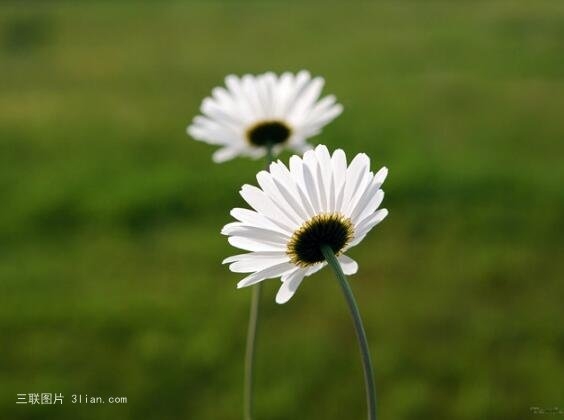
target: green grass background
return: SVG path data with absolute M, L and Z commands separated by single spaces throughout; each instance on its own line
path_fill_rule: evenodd
M 381 419 L 521 419 L 533 417 L 528 407 L 564 407 L 563 239 L 564 225 L 564 2 L 555 1 L 492 1 L 284 2 L 2 2 L 0 10 L 0 419 L 241 419 L 244 344 L 250 291 L 234 289 L 241 276 L 230 272 L 219 261 L 236 252 L 219 233 L 231 207 L 243 205 L 237 191 L 241 184 L 253 181 L 263 162 L 239 159 L 219 166 L 211 163 L 212 147 L 189 139 L 184 129 L 198 111 L 199 103 L 226 74 L 307 69 L 326 78 L 326 91 L 337 95 L 346 111 L 313 141 L 371 155 L 373 167 L 389 166 L 385 203 L 391 215 L 350 253 L 360 264 L 360 272 L 350 279 L 366 323 L 374 363 Z M 362 373 L 350 316 L 329 269 L 307 279 L 289 305 L 274 304 L 277 280 L 266 281 L 258 358 L 256 419 L 363 419 L 365 411 Z M 15 405 L 16 393 L 64 393 L 66 402 L 59 407 Z M 70 394 L 128 397 L 127 405 L 71 405 Z

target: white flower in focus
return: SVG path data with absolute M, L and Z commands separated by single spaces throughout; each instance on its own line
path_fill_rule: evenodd
M 226 258 L 222 263 L 230 263 L 230 270 L 239 273 L 252 273 L 238 283 L 238 288 L 249 286 L 270 278 L 281 278 L 282 284 L 276 297 L 276 303 L 285 303 L 293 296 L 303 279 L 324 267 L 326 263 L 320 248 L 322 244 L 329 245 L 334 251 L 345 274 L 355 274 L 358 268 L 357 263 L 344 254 L 347 250 L 361 242 L 367 233 L 387 216 L 387 209 L 378 209 L 385 195 L 381 186 L 388 172 L 385 166 L 374 175 L 370 170 L 370 160 L 366 154 L 358 154 L 347 167 L 345 152 L 339 149 L 331 156 L 325 145 L 319 145 L 313 150 L 307 151 L 302 158 L 295 156 L 290 157 L 289 169 L 280 161 L 272 163 L 268 171 L 262 171 L 257 174 L 258 187 L 245 184 L 239 193 L 254 210 L 235 208 L 230 213 L 238 221 L 227 224 L 222 230 L 231 245 L 250 252 Z
M 256 76 L 247 74 L 241 77 L 230 75 L 225 78 L 226 88 L 217 87 L 212 90 L 212 96 L 204 99 L 201 106 L 202 116 L 196 116 L 187 131 L 194 139 L 222 147 L 213 154 L 213 161 L 220 163 L 240 155 L 258 158 L 266 154 L 266 145 L 271 144 L 276 155 L 286 147 L 301 154 L 312 147 L 305 140 L 320 133 L 322 128 L 340 114 L 343 108 L 332 94 L 318 101 L 325 80 L 320 77 L 311 78 L 310 73 L 306 71 L 301 71 L 295 75 L 287 72 L 279 76 L 269 72 Z

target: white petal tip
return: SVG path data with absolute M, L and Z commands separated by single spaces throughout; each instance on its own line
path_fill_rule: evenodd
M 214 152 L 212 156 L 212 161 L 215 163 L 223 163 L 227 161 L 232 160 L 237 154 L 235 151 L 227 148 L 223 148 Z
M 377 211 L 379 213 L 378 220 L 376 224 L 376 225 L 380 223 L 387 217 L 389 213 L 387 209 L 381 209 Z
M 288 293 L 288 291 L 283 289 L 283 285 L 275 297 L 275 302 L 280 305 L 287 303 L 292 297 L 294 293 Z
M 388 168 L 384 166 L 375 174 L 375 180 L 380 184 L 382 184 L 385 180 L 388 174 Z

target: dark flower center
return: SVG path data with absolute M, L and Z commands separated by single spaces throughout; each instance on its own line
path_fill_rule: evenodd
M 247 130 L 247 137 L 250 143 L 255 146 L 263 147 L 269 144 L 273 145 L 287 141 L 291 133 L 291 129 L 284 123 L 280 121 L 263 121 L 253 126 Z
M 291 262 L 301 267 L 307 267 L 325 260 L 321 250 L 321 245 L 326 245 L 330 246 L 336 255 L 340 254 L 344 248 L 352 239 L 354 235 L 354 228 L 350 219 L 339 213 L 323 213 L 315 216 L 308 220 L 294 232 L 288 244 L 286 251 L 290 258 Z

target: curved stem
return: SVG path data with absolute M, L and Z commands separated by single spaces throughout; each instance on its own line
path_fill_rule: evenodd
M 252 294 L 248 327 L 245 358 L 244 387 L 244 420 L 253 420 L 253 404 L 254 382 L 254 370 L 256 346 L 256 340 L 259 318 L 259 312 L 262 283 L 256 283 L 252 288 Z M 266 164 L 267 170 L 270 163 L 274 160 L 273 151 L 273 144 L 269 142 L 266 146 Z
M 322 245 L 321 250 L 326 260 L 333 270 L 335 274 L 343 292 L 353 319 L 355 329 L 359 344 L 364 372 L 366 395 L 368 410 L 368 420 L 376 420 L 376 395 L 372 364 L 366 335 L 360 313 L 353 294 L 340 265 L 331 247 L 327 245 Z

